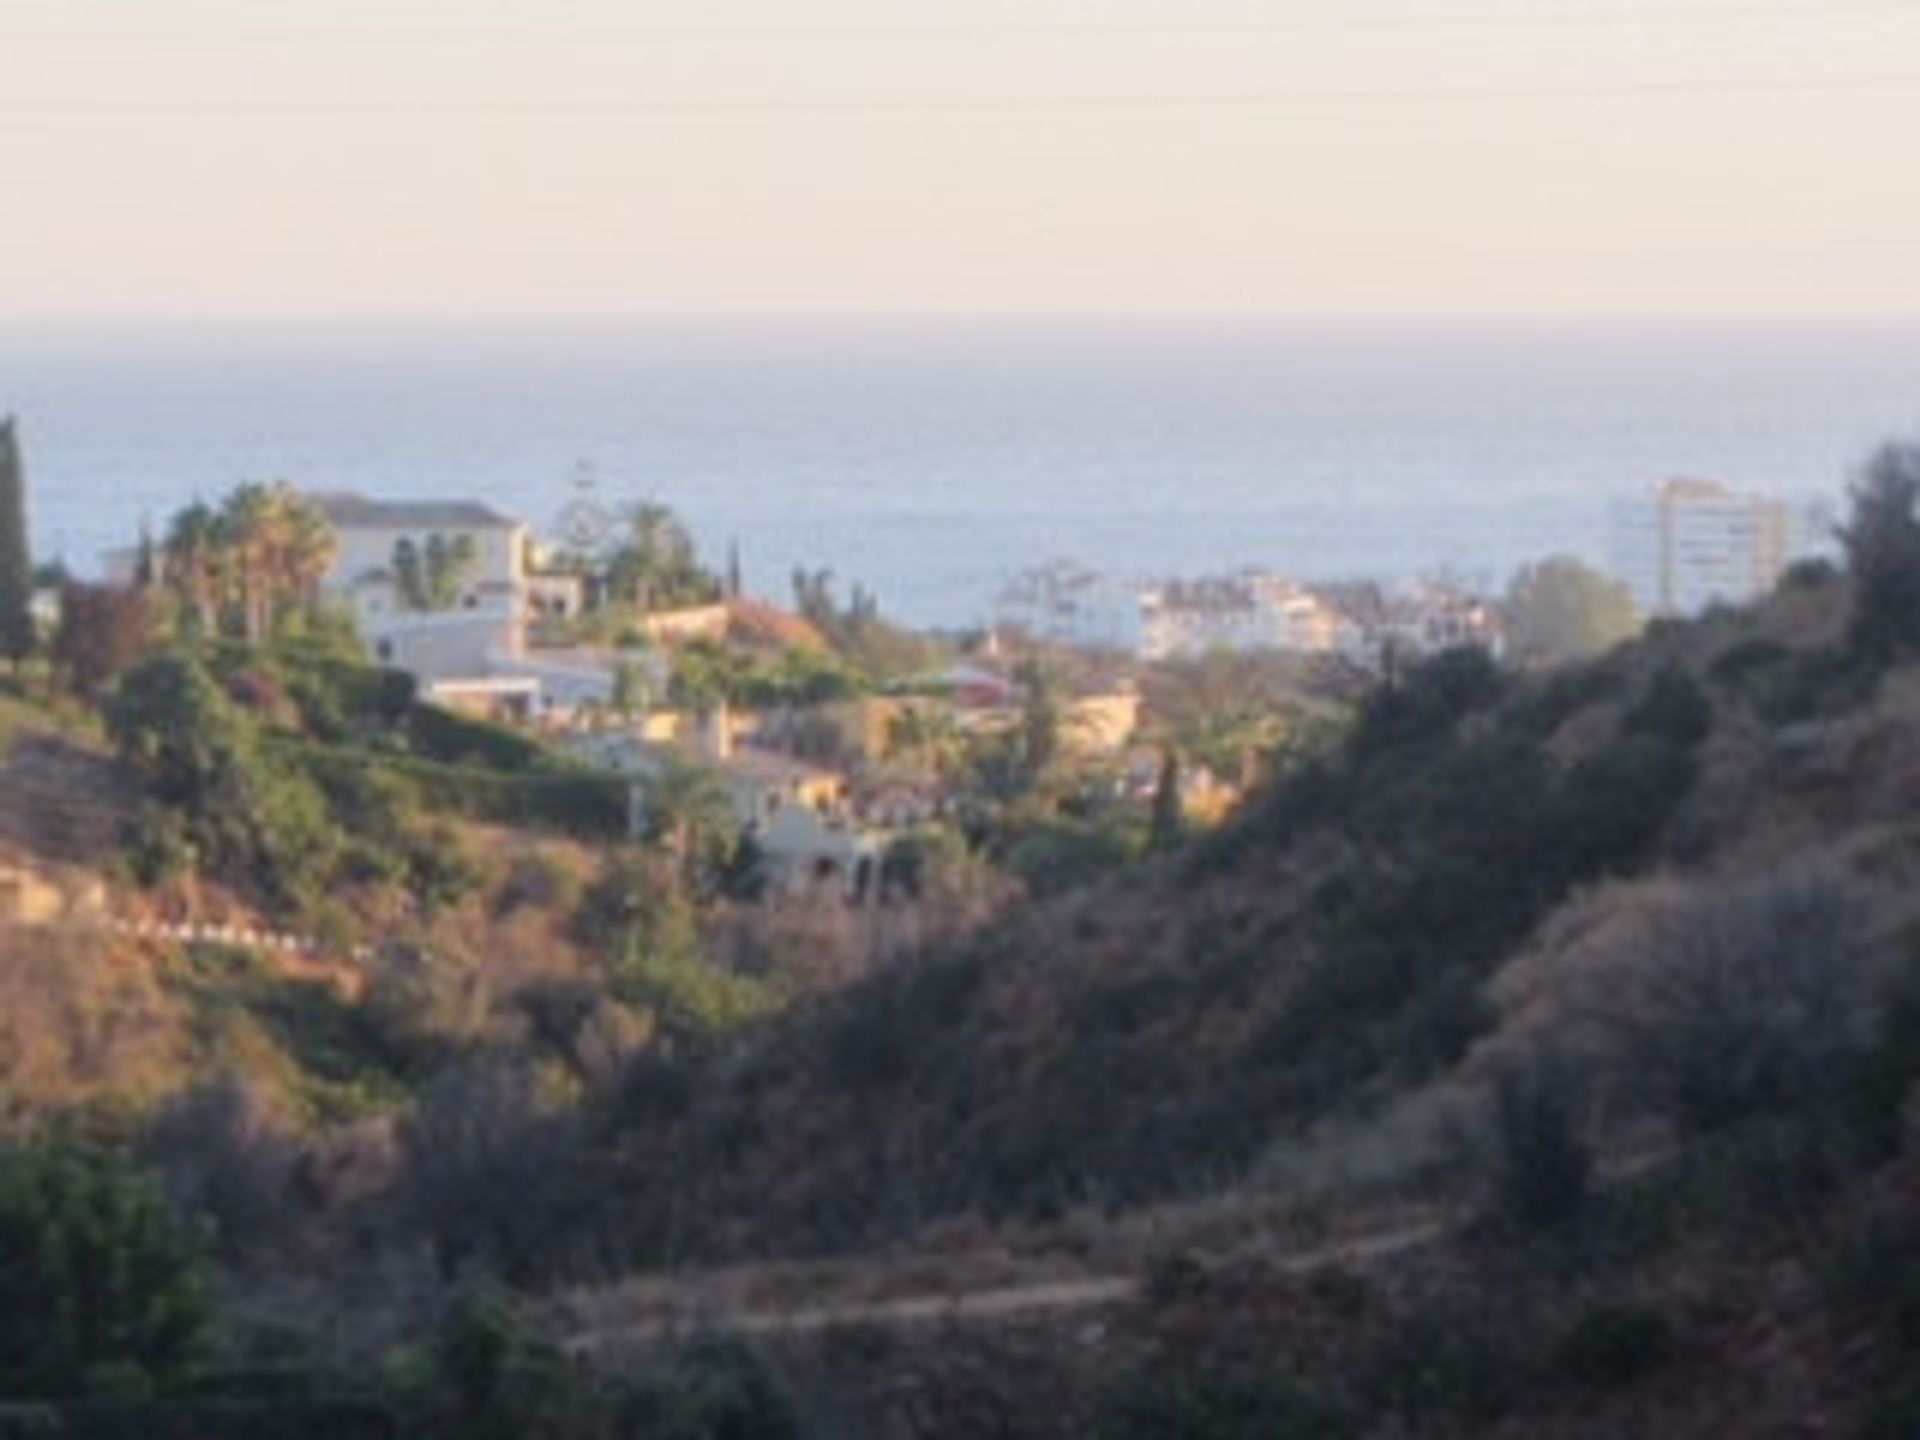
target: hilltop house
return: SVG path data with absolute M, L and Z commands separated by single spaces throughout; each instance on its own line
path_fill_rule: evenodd
M 322 582 L 323 593 L 351 608 L 377 660 L 410 672 L 425 684 L 488 675 L 499 657 L 516 657 L 523 651 L 527 598 L 527 527 L 485 505 L 469 501 L 384 501 L 334 492 L 311 497 L 334 529 L 337 545 L 333 566 Z

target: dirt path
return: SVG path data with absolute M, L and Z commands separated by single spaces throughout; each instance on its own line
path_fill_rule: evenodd
M 729 1311 L 703 1302 L 698 1289 L 690 1290 L 686 1307 L 675 1314 L 577 1332 L 562 1343 L 568 1352 L 583 1359 L 619 1347 L 644 1347 L 698 1331 L 713 1330 L 752 1336 L 799 1336 L 850 1326 L 898 1327 L 1004 1321 L 1041 1314 L 1108 1309 L 1136 1302 L 1143 1284 L 1137 1277 L 1108 1276 L 1001 1287 L 977 1291 L 914 1295 L 893 1299 L 779 1309 Z M 1329 1269 L 1373 1264 L 1430 1245 L 1446 1232 L 1445 1222 L 1430 1221 L 1372 1235 L 1346 1239 L 1279 1257 L 1273 1263 L 1283 1272 L 1299 1276 Z

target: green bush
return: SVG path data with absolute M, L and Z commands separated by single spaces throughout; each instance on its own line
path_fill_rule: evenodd
M 268 743 L 275 754 L 313 777 L 329 795 L 348 798 L 363 786 L 404 787 L 404 809 L 426 811 L 504 825 L 548 829 L 584 838 L 614 839 L 625 835 L 628 827 L 628 792 L 621 777 L 590 770 L 555 768 L 532 772 L 509 772 L 278 738 Z
M 417 703 L 407 715 L 407 735 L 415 751 L 422 758 L 444 764 L 516 772 L 536 771 L 554 763 L 551 753 L 537 741 L 516 730 L 463 716 L 436 706 Z
M 160 1389 L 178 1383 L 199 1354 L 209 1310 L 200 1238 L 171 1216 L 158 1184 L 118 1155 L 68 1136 L 53 1136 L 0 1151 L 0 1396 L 46 1399 L 79 1397 L 107 1386 Z

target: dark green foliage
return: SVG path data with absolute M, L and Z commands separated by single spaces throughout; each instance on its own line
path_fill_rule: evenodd
M 1713 726 L 1713 706 L 1706 694 L 1685 670 L 1669 663 L 1656 673 L 1646 692 L 1623 718 L 1622 731 L 1625 736 L 1660 741 L 1682 748 L 1690 748 L 1706 738 Z
M 1575 764 L 1562 779 L 1553 825 L 1539 860 L 1553 884 L 1564 886 L 1607 875 L 1626 873 L 1644 860 L 1697 775 L 1697 762 L 1689 750 L 1667 742 L 1642 737 L 1618 739 Z
M 1550 1227 L 1575 1217 L 1587 1202 L 1593 1159 L 1584 1137 L 1581 1087 L 1570 1064 L 1547 1055 L 1512 1065 L 1497 1077 L 1494 1101 L 1494 1192 L 1498 1214 L 1526 1230 Z
M 1631 1386 L 1667 1363 L 1676 1347 L 1673 1326 L 1657 1309 L 1631 1301 L 1610 1301 L 1594 1305 L 1579 1316 L 1560 1341 L 1553 1360 L 1556 1373 L 1571 1382 L 1598 1390 Z
M 1368 1433 L 1362 1420 L 1350 1407 L 1324 1397 L 1283 1371 L 1246 1362 L 1162 1362 L 1141 1369 L 1119 1386 L 1102 1407 L 1095 1434 L 1102 1440 L 1342 1440 Z
M 123 758 L 146 776 L 156 798 L 177 810 L 186 820 L 200 865 L 220 868 L 228 878 L 248 881 L 275 901 L 298 907 L 315 900 L 331 863 L 336 836 L 322 794 L 301 775 L 273 762 L 257 723 L 228 697 L 201 663 L 190 655 L 166 654 L 147 662 L 126 675 L 107 708 L 108 727 Z
M 1059 818 L 1033 824 L 1019 832 L 1005 855 L 1005 867 L 1027 886 L 1029 893 L 1037 897 L 1056 895 L 1097 880 L 1136 857 L 1136 842 L 1127 831 L 1105 824 Z
M 410 757 L 275 738 L 268 748 L 297 765 L 337 799 L 365 793 L 361 787 L 371 783 L 398 786 L 407 807 L 486 822 L 552 830 L 585 838 L 612 838 L 626 834 L 628 815 L 627 787 L 622 778 L 587 769 L 554 768 L 530 772 L 504 772 L 468 765 L 449 765 Z M 349 798 L 342 803 L 342 821 L 360 827 Z
M 1361 765 L 1444 740 L 1463 717 L 1493 705 L 1503 694 L 1506 683 L 1495 661 L 1484 650 L 1469 647 L 1444 652 L 1411 671 L 1404 679 L 1381 687 L 1363 707 L 1348 744 L 1349 758 Z
M 475 547 L 471 536 L 463 534 L 451 538 L 437 533 L 428 536 L 424 549 L 409 537 L 396 542 L 392 557 L 392 568 L 401 599 L 411 610 L 442 613 L 459 605 L 462 588 L 477 559 Z
M 35 647 L 35 629 L 32 615 L 33 571 L 27 524 L 24 478 L 15 420 L 10 417 L 0 421 L 0 656 L 16 664 L 30 655 Z
M 414 753 L 423 759 L 448 765 L 480 767 L 499 771 L 518 772 L 539 770 L 553 765 L 553 756 L 538 741 L 506 727 L 466 717 L 436 706 L 421 704 L 411 707 L 406 717 L 406 733 Z
M 107 1386 L 150 1391 L 176 1383 L 197 1355 L 209 1310 L 199 1243 L 171 1214 L 157 1184 L 114 1154 L 73 1138 L 58 1136 L 0 1150 L 0 1397 L 53 1399 L 80 1396 Z
M 1594 663 L 1557 668 L 1531 683 L 1516 699 L 1513 714 L 1521 726 L 1530 733 L 1543 738 L 1551 735 L 1573 715 L 1618 693 L 1624 685 L 1624 677 L 1617 667 Z
M 1896 443 L 1885 445 L 1865 465 L 1851 492 L 1852 510 L 1840 535 L 1857 589 L 1850 636 L 1859 652 L 1883 661 L 1920 643 L 1920 514 L 1920 444 Z
M 1177 847 L 1185 836 L 1185 819 L 1178 754 L 1169 748 L 1163 755 L 1152 801 L 1149 825 L 1148 848 L 1152 853 L 1163 853 Z

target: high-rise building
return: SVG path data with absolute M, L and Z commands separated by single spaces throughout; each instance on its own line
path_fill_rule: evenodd
M 1734 490 L 1716 482 L 1674 478 L 1649 495 L 1615 504 L 1612 520 L 1613 570 L 1628 585 L 1643 615 L 1652 616 L 1694 615 L 1716 602 L 1740 603 L 1769 591 L 1793 559 L 1802 540 L 1793 510 L 1783 501 Z

